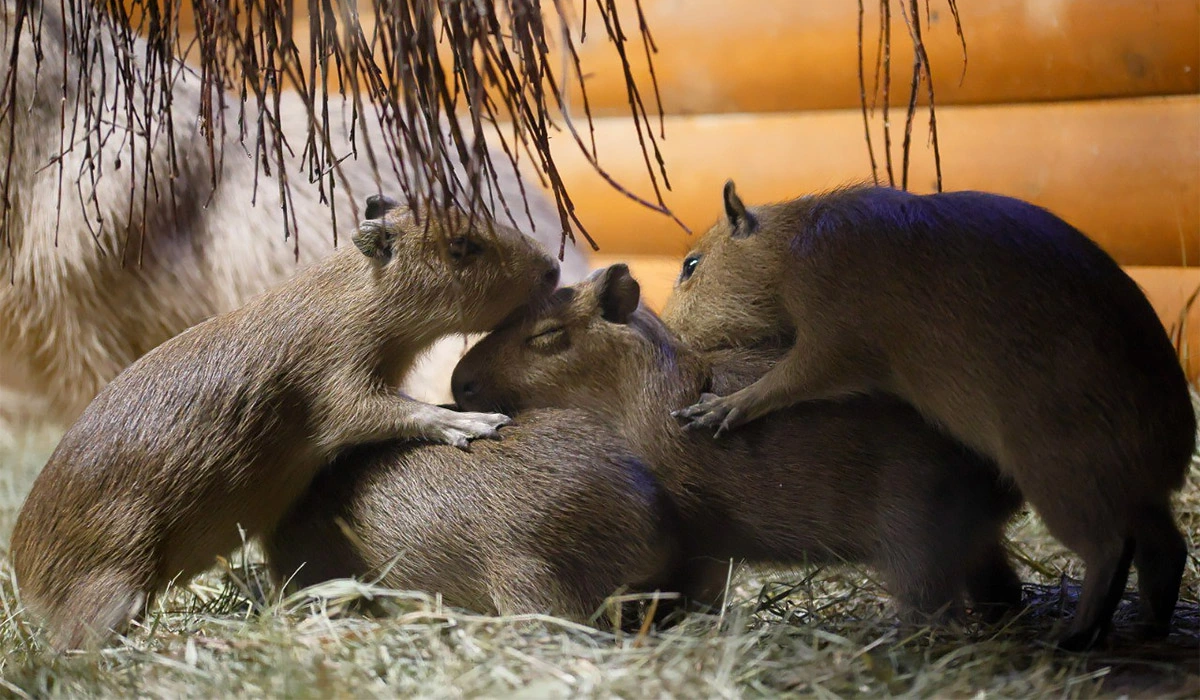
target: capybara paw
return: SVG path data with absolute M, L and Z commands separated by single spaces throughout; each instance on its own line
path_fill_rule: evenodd
M 1058 640 L 1057 647 L 1061 650 L 1068 652 L 1083 652 L 1091 650 L 1100 645 L 1104 640 L 1104 636 L 1102 630 L 1094 629 L 1085 629 L 1074 632 L 1070 632 Z
M 690 430 L 715 430 L 715 437 L 719 437 L 724 433 L 734 429 L 747 422 L 748 413 L 733 396 L 722 397 L 712 394 L 706 393 L 701 395 L 700 400 L 691 406 L 671 412 L 673 416 L 683 420 L 684 427 Z
M 452 412 L 446 416 L 445 422 L 438 426 L 438 439 L 443 442 L 464 449 L 468 448 L 469 441 L 482 438 L 500 439 L 499 428 L 510 423 L 510 419 L 507 415 L 492 413 Z

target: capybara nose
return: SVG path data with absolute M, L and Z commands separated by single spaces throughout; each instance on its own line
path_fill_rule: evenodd
M 471 375 L 471 373 L 462 371 L 464 367 L 461 362 L 452 373 L 451 380 L 451 389 L 454 402 L 465 410 L 472 410 L 464 407 L 471 405 L 473 400 L 479 395 L 479 384 Z
M 558 262 L 550 258 L 551 266 L 543 275 L 543 285 L 549 290 L 553 290 L 557 287 L 560 277 L 560 268 Z

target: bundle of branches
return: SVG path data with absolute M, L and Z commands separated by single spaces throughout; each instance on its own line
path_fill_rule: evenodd
M 350 126 L 350 143 L 377 167 L 390 166 L 410 207 L 455 204 L 489 219 L 489 208 L 481 205 L 500 196 L 487 142 L 497 146 L 514 164 L 526 158 L 556 202 L 565 242 L 577 229 L 595 246 L 578 216 L 550 149 L 550 135 L 561 128 L 569 132 L 590 163 L 614 187 L 645 206 L 671 216 L 657 179 L 670 189 L 659 145 L 662 111 L 651 58 L 656 49 L 639 0 L 632 3 L 634 17 L 623 20 L 614 0 L 584 0 L 579 18 L 567 0 L 551 0 L 554 18 L 549 23 L 539 0 L 371 0 L 364 13 L 354 0 L 6 0 L 7 75 L 0 90 L 0 131 L 8 126 L 8 164 L 13 160 L 12 110 L 17 109 L 21 61 L 43 61 L 39 38 L 45 4 L 54 3 L 67 19 L 67 49 L 81 57 L 76 90 L 104 91 L 115 74 L 119 90 L 77 103 L 73 114 L 62 114 L 63 148 L 87 150 L 87 167 L 78 177 L 90 180 L 92 191 L 105 168 L 120 166 L 102 162 L 104 140 L 116 135 L 131 162 L 174 133 L 171 89 L 183 70 L 197 71 L 203 85 L 199 119 L 214 165 L 228 129 L 234 128 L 263 173 L 275 173 L 283 204 L 285 235 L 295 234 L 296 220 L 288 214 L 289 188 L 284 156 L 289 149 L 302 149 L 304 176 L 320 184 L 323 197 L 339 182 L 339 154 L 330 146 L 330 99 L 339 99 L 351 125 L 368 118 L 381 124 L 382 143 L 370 143 Z M 653 186 L 654 199 L 644 199 L 623 188 L 600 167 L 593 138 L 587 139 L 573 120 L 565 98 L 568 81 L 578 82 L 589 133 L 592 122 L 571 22 L 585 22 L 592 6 L 623 67 L 631 118 Z M 921 41 L 918 0 L 911 0 L 903 15 L 916 48 L 912 89 L 905 134 L 903 184 L 907 184 L 908 143 L 919 85 L 923 77 L 933 99 L 928 63 Z M 288 83 L 297 89 L 308 112 L 308 135 L 304 144 L 288 143 L 280 129 L 280 93 Z M 890 36 L 889 0 L 879 0 L 885 19 L 880 27 L 888 181 L 894 183 L 886 118 Z M 642 51 L 650 65 L 650 86 L 659 118 L 659 134 L 652 129 L 645 95 L 634 79 L 629 55 Z M 0 200 L 0 233 L 7 242 L 12 209 L 11 172 L 5 169 Z M 310 30 L 306 53 L 297 45 L 296 10 L 306 11 Z M 116 121 L 99 106 L 120 112 L 129 133 L 117 133 Z M 24 31 L 33 37 L 34 56 L 20 55 Z M 184 45 L 180 30 L 185 24 L 195 28 L 195 38 Z M 556 67 L 549 45 L 556 40 L 564 60 Z M 515 224 L 515 203 L 503 202 L 501 208 Z M 156 187 L 160 173 L 148 172 L 145 181 Z M 116 64 L 110 65 L 101 46 L 110 47 Z M 190 55 L 194 69 L 179 62 L 182 55 Z M 225 122 L 229 112 L 238 115 L 236 126 Z M 235 110 L 226 110 L 230 98 L 240 100 Z M 631 43 L 625 26 L 638 27 Z M 212 167 L 215 187 L 220 169 Z

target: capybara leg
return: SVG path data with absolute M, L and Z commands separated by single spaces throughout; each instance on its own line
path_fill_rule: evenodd
M 672 578 L 671 585 L 682 597 L 687 607 L 704 611 L 719 610 L 723 605 L 730 574 L 730 561 L 703 557 L 698 557 L 683 562 Z
M 1139 511 L 1133 523 L 1135 547 L 1134 560 L 1138 575 L 1143 634 L 1154 637 L 1165 636 L 1169 631 L 1171 620 L 1178 598 L 1183 572 L 1186 565 L 1187 549 L 1186 541 L 1176 526 L 1169 507 L 1165 504 Z
M 966 582 L 967 592 L 975 610 L 989 623 L 997 622 L 1022 603 L 1022 583 L 1011 564 L 1006 550 L 1002 541 L 998 540 L 988 545 L 968 572 Z
M 59 651 L 94 648 L 106 642 L 111 634 L 124 632 L 129 623 L 143 613 L 148 597 L 140 587 L 130 585 L 113 576 L 101 576 L 79 583 L 59 607 L 46 617 L 51 645 Z
M 417 401 L 401 394 L 364 393 L 364 395 L 346 399 L 354 409 L 336 411 L 337 416 L 323 434 L 322 445 L 337 447 L 395 439 L 427 440 L 466 448 L 470 440 L 478 438 L 499 438 L 498 428 L 509 423 L 509 418 L 501 414 L 462 412 Z
M 898 603 L 900 619 L 907 623 L 921 625 L 941 625 L 954 621 L 961 621 L 963 614 L 961 595 L 963 587 L 962 580 L 948 575 L 935 576 L 937 570 L 927 569 L 917 578 L 911 575 L 903 576 L 892 575 L 889 588 Z
M 1058 647 L 1068 651 L 1083 651 L 1094 647 L 1104 640 L 1110 628 L 1112 616 L 1124 592 L 1134 552 L 1134 542 L 1132 538 L 1110 542 L 1108 546 L 1094 549 L 1083 557 L 1086 570 L 1080 601 L 1071 624 L 1066 634 L 1059 642 Z
M 597 581 L 578 581 L 573 585 L 565 585 L 544 562 L 533 560 L 518 561 L 514 559 L 509 561 L 504 568 L 493 573 L 491 590 L 493 603 L 497 611 L 501 615 L 545 614 L 587 624 L 596 613 L 602 613 L 606 597 L 617 591 L 619 583 L 602 593 L 595 593 Z
M 705 393 L 696 404 L 673 412 L 677 418 L 685 419 L 690 429 L 715 429 L 717 435 L 801 401 L 840 398 L 871 390 L 876 385 L 871 379 L 872 360 L 843 349 L 818 346 L 808 342 L 792 347 L 781 360 L 759 379 L 743 389 L 723 397 Z

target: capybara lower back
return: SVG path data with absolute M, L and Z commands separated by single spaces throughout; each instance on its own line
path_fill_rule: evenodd
M 521 311 L 468 352 L 454 372 L 452 387 L 463 408 L 502 407 L 514 411 L 550 406 L 587 410 L 620 431 L 668 490 L 681 514 L 681 539 L 690 561 L 691 579 L 684 593 L 711 602 L 723 589 L 728 559 L 787 565 L 853 562 L 874 565 L 905 610 L 928 615 L 959 607 L 964 595 L 993 612 L 1020 602 L 1020 585 L 1007 560 L 1002 537 L 1003 525 L 1020 503 L 1019 495 L 1000 481 L 996 466 L 933 428 L 910 405 L 886 396 L 799 405 L 723 440 L 681 430 L 669 413 L 672 407 L 697 398 L 708 384 L 724 384 L 741 372 L 738 357 L 726 357 L 729 368 L 710 370 L 707 360 L 679 341 L 650 310 L 638 307 L 639 289 L 624 266 L 613 266 L 584 283 L 557 291 L 550 302 Z
M 494 615 L 545 613 L 586 623 L 601 609 L 605 598 L 622 589 L 649 592 L 672 585 L 669 579 L 675 556 L 673 511 L 654 475 L 609 427 L 582 411 L 527 411 L 502 430 L 503 441 L 474 443 L 469 453 L 439 445 L 383 443 L 350 450 L 320 474 L 267 541 L 267 555 L 276 578 L 303 587 L 335 578 L 358 577 L 397 589 L 440 593 L 446 603 Z
M 996 460 L 1060 540 L 1082 557 L 1088 570 L 1079 607 L 1062 645 L 1074 649 L 1089 647 L 1104 638 L 1133 560 L 1137 567 L 1145 620 L 1151 632 L 1166 633 L 1177 598 L 1187 549 L 1170 513 L 1170 494 L 1181 487 L 1195 447 L 1196 424 L 1186 379 L 1167 335 L 1146 297 L 1115 261 L 1079 231 L 1047 211 L 1015 199 L 974 191 L 919 196 L 880 187 L 856 187 L 747 210 L 730 184 L 726 184 L 724 219 L 707 232 L 687 258 L 663 318 L 687 341 L 702 349 L 754 344 L 765 339 L 790 338 L 792 346 L 784 359 L 749 387 L 724 397 L 713 397 L 679 412 L 695 426 L 727 431 L 799 401 L 885 390 L 901 397 L 966 444 Z

